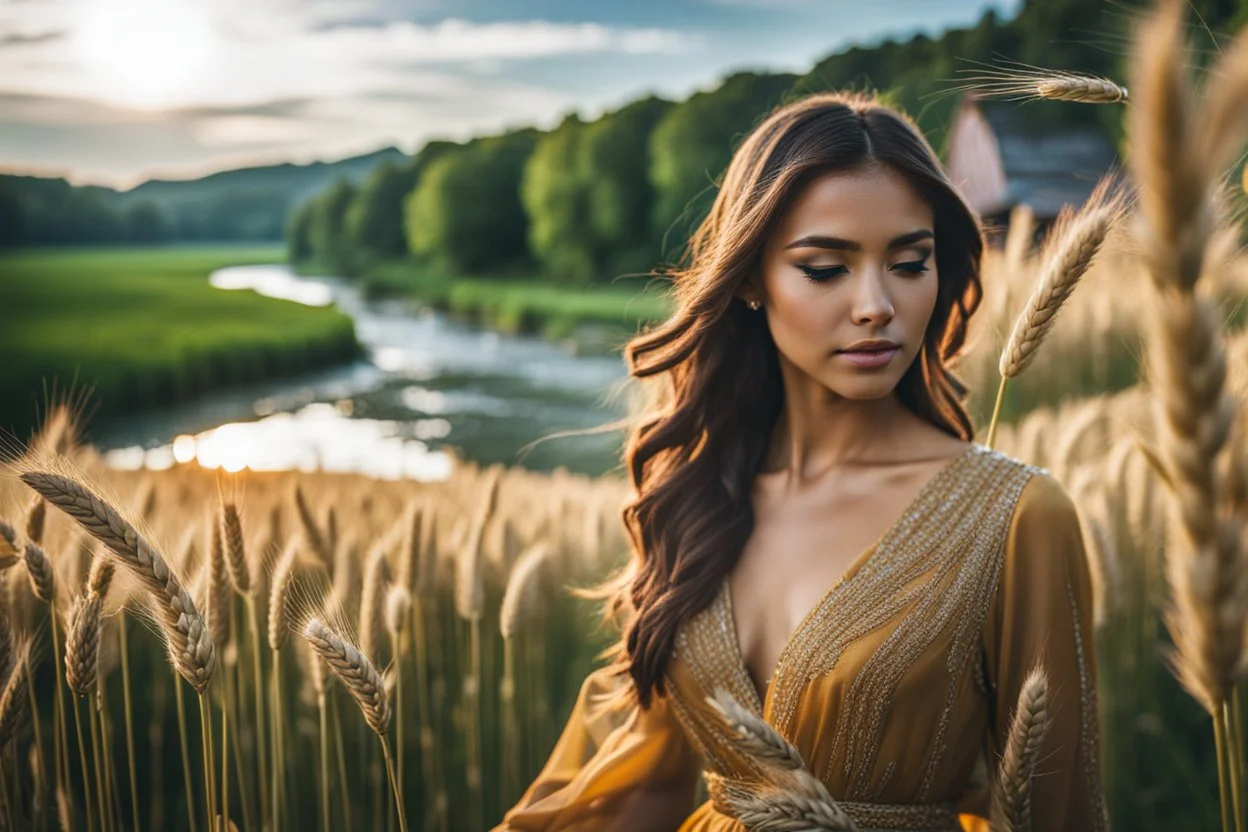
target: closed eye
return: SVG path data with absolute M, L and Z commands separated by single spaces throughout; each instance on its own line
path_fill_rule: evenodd
M 803 271 L 812 282 L 821 283 L 847 271 L 844 266 L 836 266 L 820 268 L 798 264 L 798 268 Z M 917 260 L 897 264 L 894 268 L 913 274 L 922 274 L 929 270 L 925 265 L 925 260 Z

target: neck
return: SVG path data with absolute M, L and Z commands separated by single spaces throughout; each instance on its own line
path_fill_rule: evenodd
M 877 463 L 896 459 L 897 447 L 913 437 L 918 418 L 905 407 L 895 393 L 876 399 L 859 400 L 842 397 L 810 377 L 786 372 L 784 382 L 784 404 L 773 432 L 764 473 L 783 477 L 786 489 L 797 489 L 818 479 L 829 471 L 845 465 Z

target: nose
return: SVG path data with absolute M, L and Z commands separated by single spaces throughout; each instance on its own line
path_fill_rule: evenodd
M 891 321 L 895 311 L 890 297 L 880 274 L 875 270 L 864 270 L 857 282 L 851 316 L 855 323 L 861 325 L 884 325 Z

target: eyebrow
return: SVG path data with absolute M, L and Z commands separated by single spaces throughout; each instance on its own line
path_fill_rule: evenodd
M 822 235 L 809 235 L 787 244 L 784 249 L 801 248 L 805 247 L 855 251 L 861 251 L 861 245 L 854 241 Z M 898 236 L 890 241 L 885 248 L 889 250 L 900 247 L 925 239 L 930 239 L 934 237 L 933 231 L 921 229 Z

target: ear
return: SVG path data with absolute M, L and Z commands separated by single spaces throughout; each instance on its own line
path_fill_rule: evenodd
M 763 299 L 762 295 L 755 284 L 755 278 L 752 276 L 742 281 L 734 293 L 735 297 L 748 305 L 752 301 L 757 301 L 761 303 Z

